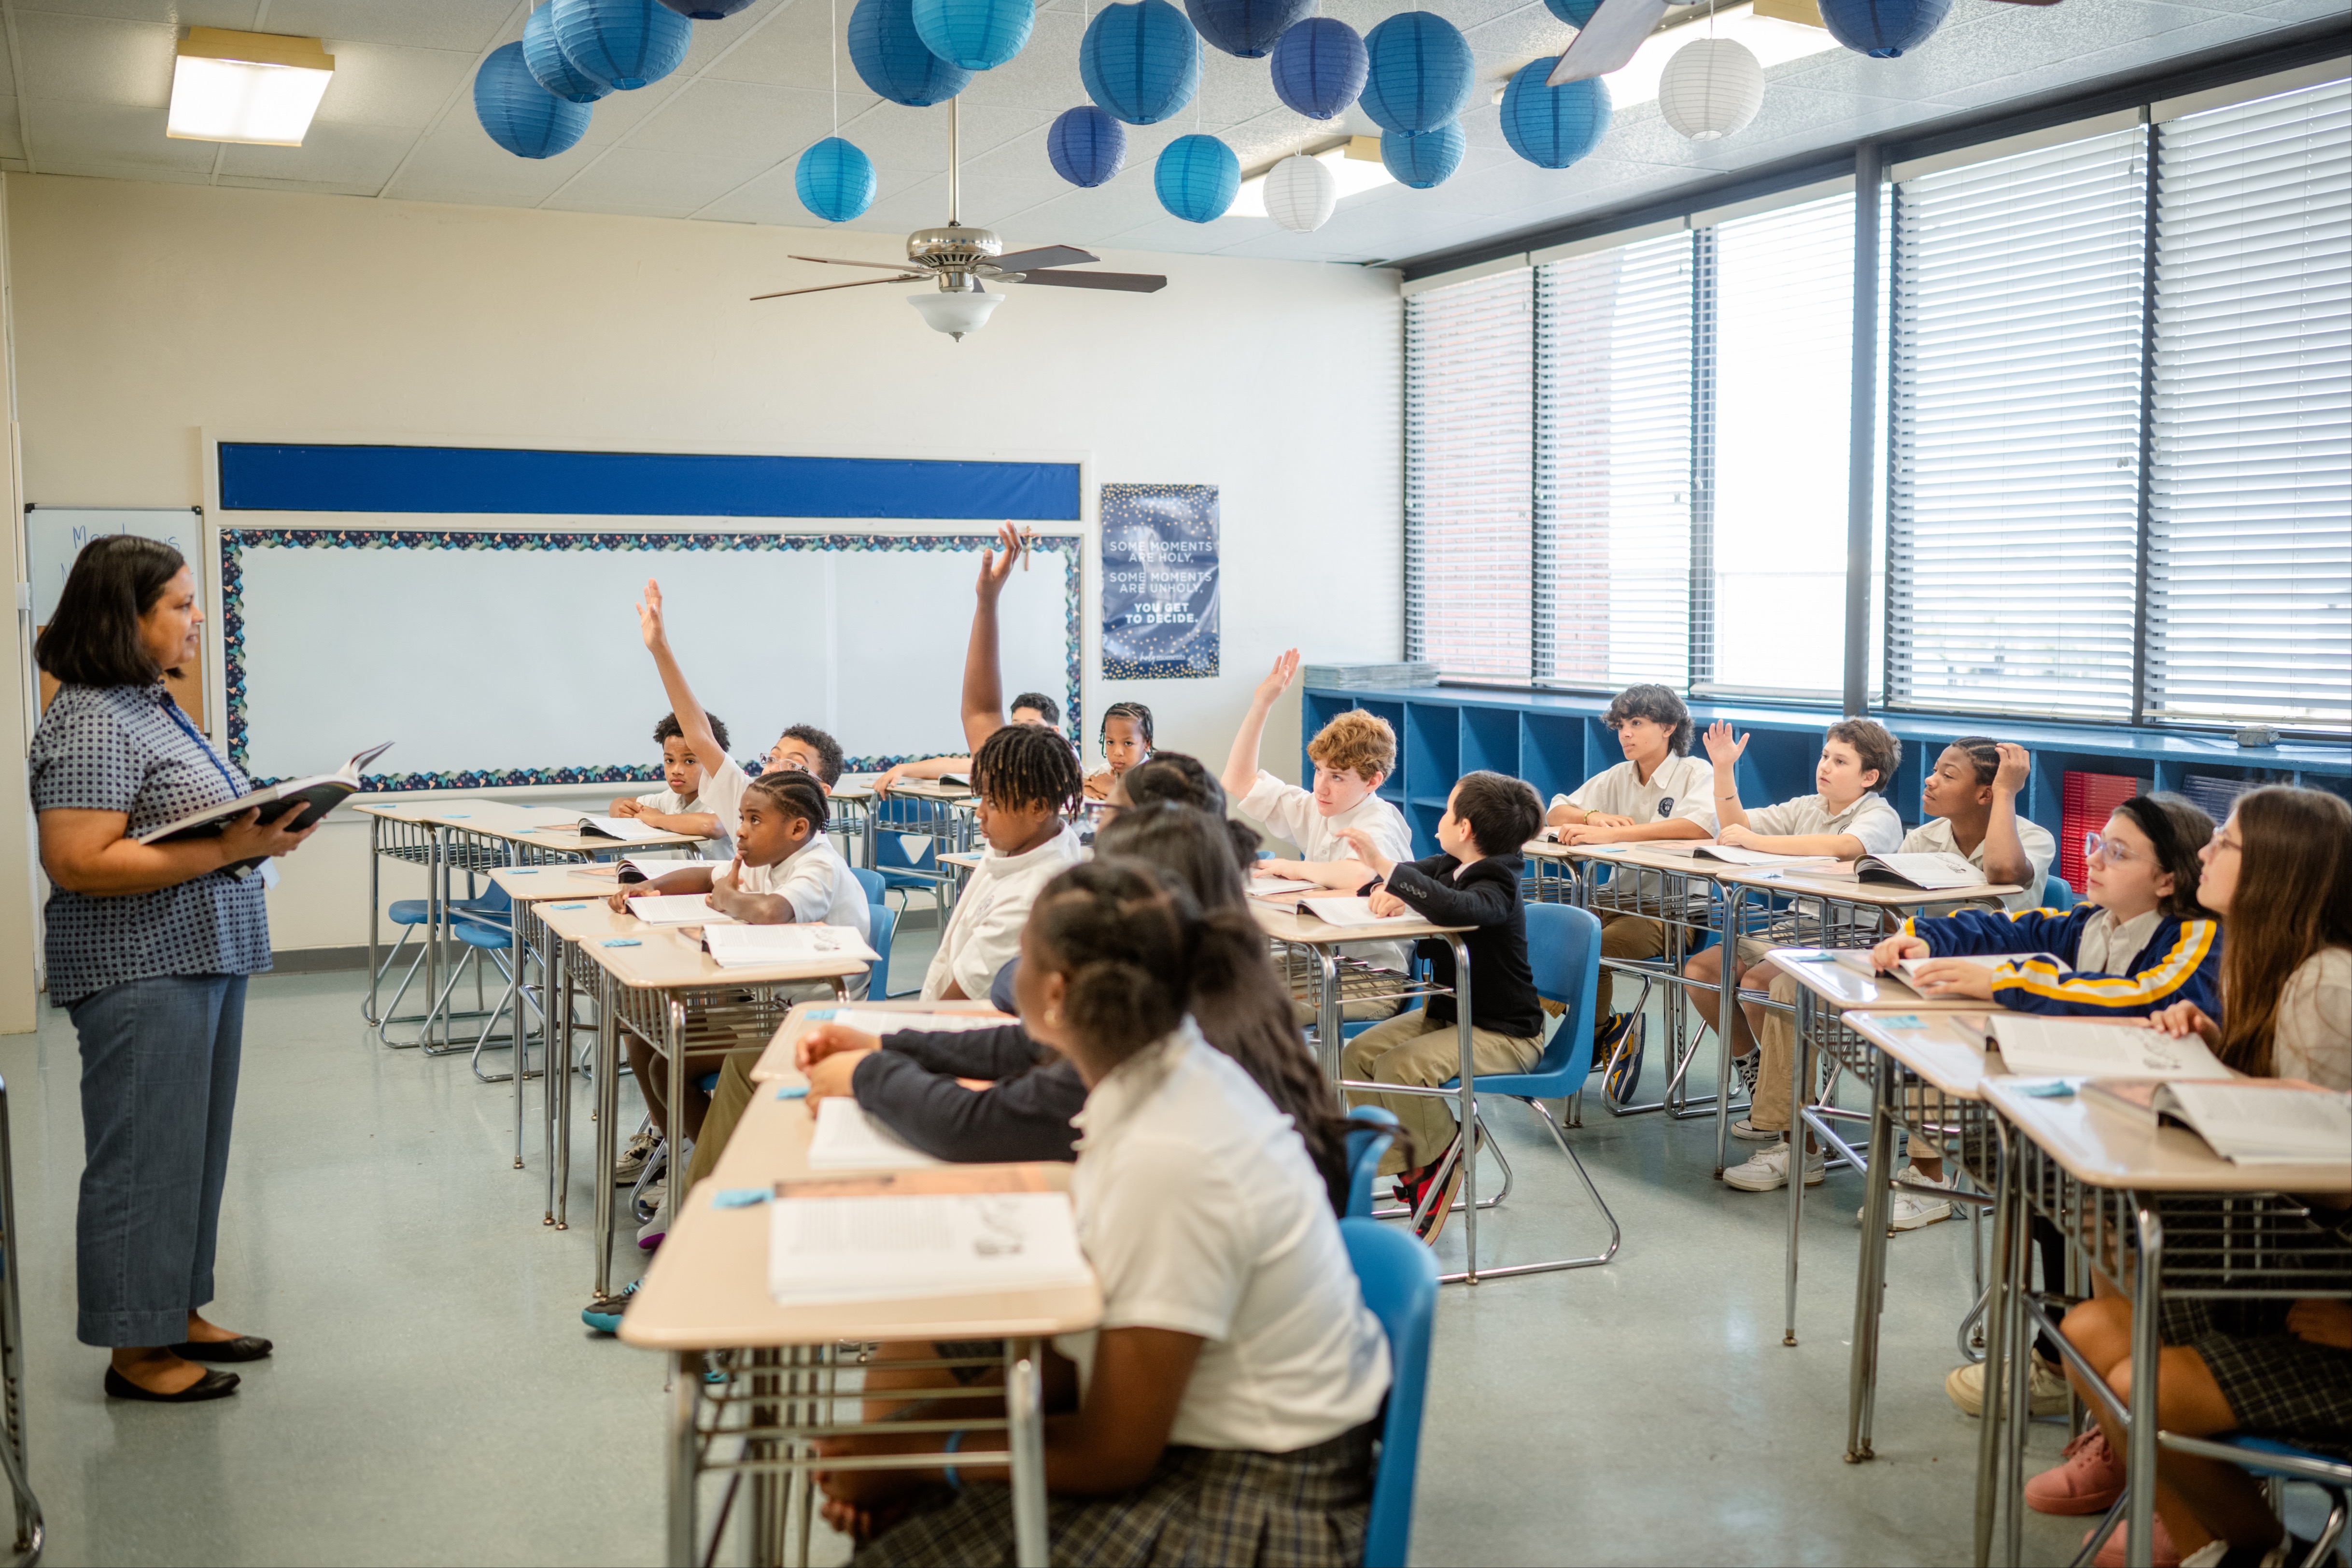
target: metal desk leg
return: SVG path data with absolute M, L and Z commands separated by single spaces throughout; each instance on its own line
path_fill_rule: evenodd
M 1975 1504 L 1974 1568 L 1989 1568 L 2000 1499 L 1999 1475 L 2000 1427 L 2007 1406 L 2004 1373 L 2016 1310 L 2011 1268 L 2011 1236 L 2021 1222 L 2022 1194 L 2016 1178 L 2014 1152 L 2005 1123 L 1993 1135 L 2000 1141 L 1993 1245 L 1994 1269 L 1988 1314 L 1981 1421 Z
M 2011 1228 L 2009 1270 L 2011 1300 L 2004 1373 L 2005 1446 L 2003 1479 L 2000 1489 L 2008 1502 L 2005 1561 L 2013 1568 L 2021 1562 L 2023 1516 L 2022 1497 L 2024 1457 L 2031 1420 L 2029 1390 L 2030 1350 L 2034 1321 L 2025 1306 L 2031 1278 L 2031 1209 L 2029 1196 L 2021 1179 Z
M 1339 967 L 1336 952 L 1327 948 L 1310 948 L 1308 952 L 1318 964 L 1318 1039 L 1327 1079 L 1335 1084 L 1344 1076 L 1341 1064 L 1344 1047 L 1344 1014 Z
M 1795 1347 L 1800 1236 L 1802 1212 L 1804 1164 L 1803 1142 L 1808 1130 L 1803 1113 L 1808 1101 L 1804 1042 L 1810 1038 L 1812 1021 L 1811 993 L 1801 985 L 1796 1001 L 1796 1047 L 1792 1053 L 1790 1123 L 1787 1132 L 1790 1152 L 1790 1170 L 1785 1293 L 1784 1346 Z
M 1010 1341 L 1007 1350 L 1012 1362 L 1007 1377 L 1008 1442 L 1014 1515 L 1016 1558 L 1022 1568 L 1047 1568 L 1046 1496 L 1043 1454 L 1039 1342 L 1032 1337 Z
M 692 1351 L 677 1352 L 671 1369 L 670 1433 L 667 1458 L 668 1488 L 667 1557 L 671 1568 L 698 1568 L 696 1493 L 698 1478 L 698 1441 L 696 1427 L 702 1373 L 700 1354 Z
M 1447 935 L 1455 967 L 1455 1005 L 1459 1047 L 1458 1137 L 1464 1166 L 1464 1215 L 1465 1226 L 1466 1281 L 1475 1287 L 1478 1282 L 1476 1168 L 1478 1124 L 1473 1050 L 1474 1039 L 1469 955 L 1461 935 Z
M 378 1025 L 379 956 L 380 936 L 379 932 L 382 818 L 371 816 L 369 819 L 371 830 L 368 889 L 368 959 L 370 981 L 363 1017 L 371 1026 Z
M 683 1001 L 672 995 L 666 999 L 665 1026 L 667 1087 L 668 1125 L 665 1133 L 668 1152 L 666 1205 L 673 1217 L 686 1201 L 688 1154 L 684 1125 L 683 1104 L 687 1079 L 686 1009 Z
M 1746 889 L 1735 883 L 1727 890 L 1725 902 L 1724 929 L 1718 952 L 1721 964 L 1717 984 L 1717 1032 L 1718 1038 L 1719 1058 L 1715 1121 L 1715 1178 L 1720 1180 L 1726 1168 L 1733 1067 L 1733 1035 L 1742 1016 L 1738 1000 L 1738 945 Z
M 611 1255 L 615 1222 L 615 1205 L 612 1169 L 616 1159 L 617 1082 L 618 1036 L 615 1009 L 611 1005 L 610 981 L 600 979 L 598 989 L 594 1162 L 595 1189 L 594 1222 L 596 1244 L 593 1296 L 598 1301 L 610 1299 Z M 698 1368 L 692 1373 L 698 1382 Z
M 1892 1071 L 1884 1053 L 1873 1053 L 1871 1129 L 1850 1370 L 1849 1437 L 1844 1458 L 1851 1464 L 1873 1458 L 1870 1432 L 1877 1370 L 1878 1329 L 1885 1291 L 1886 1237 L 1893 1193 L 1883 1153 L 1892 1143 Z
M 546 1091 L 549 1152 L 549 1189 L 546 1222 L 559 1229 L 568 1228 L 567 1214 L 570 1121 L 574 1051 L 573 1016 L 567 943 L 542 924 L 541 931 L 548 942 L 547 966 L 549 992 L 560 1010 L 560 1024 L 551 1020 L 548 1061 L 542 1082 Z
M 2158 1282 L 2164 1242 L 2164 1224 L 2152 1207 L 2143 1200 L 2136 1205 L 2138 1249 L 2133 1290 L 2132 1384 L 2130 1395 L 2130 1427 L 2127 1436 L 2127 1559 L 2130 1568 L 2150 1568 L 2158 1459 L 2157 1418 L 2160 1345 Z
M 0 1269 L 5 1272 L 0 1282 L 0 1398 L 5 1404 L 5 1443 L 0 1443 L 0 1460 L 13 1498 L 16 1525 L 14 1545 L 18 1563 L 37 1563 L 44 1544 L 45 1528 L 40 1503 L 29 1485 L 26 1452 L 23 1350 L 24 1331 L 18 1286 L 17 1227 L 13 1197 L 13 1155 L 5 1084 L 0 1081 Z

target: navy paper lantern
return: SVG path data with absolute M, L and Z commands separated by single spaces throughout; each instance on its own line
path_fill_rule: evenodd
M 795 191 L 803 205 L 814 215 L 830 223 L 845 223 L 862 215 L 870 205 L 877 191 L 877 174 L 871 161 L 858 147 L 838 137 L 829 137 L 814 144 L 800 156 L 795 170 Z
M 847 44 L 854 69 L 868 89 L 890 101 L 911 107 L 928 107 L 953 98 L 968 85 L 972 74 L 934 56 L 922 41 L 912 21 L 910 0 L 857 0 L 847 26 Z
M 1588 26 L 1599 8 L 1601 0 L 1545 0 L 1546 7 L 1556 18 L 1580 30 Z
M 520 42 L 510 42 L 491 52 L 477 73 L 473 92 L 476 112 L 485 131 L 497 144 L 516 156 L 536 159 L 550 157 L 569 150 L 580 141 L 591 120 L 588 106 L 559 98 L 541 88 L 526 65 Z
M 1152 124 L 1167 120 L 1189 103 L 1198 88 L 1201 71 L 1198 38 L 1185 16 L 1166 0 L 1138 0 L 1105 6 L 1088 25 L 1081 41 L 1080 69 L 1087 95 L 1112 116 L 1129 124 Z
M 1224 52 L 1244 58 L 1264 58 L 1273 49 L 1277 40 L 1311 9 L 1316 0 L 1184 0 L 1185 9 L 1201 37 Z
M 1223 215 L 1236 196 L 1240 182 L 1239 160 L 1231 149 L 1213 136 L 1197 133 L 1176 138 L 1160 153 L 1155 167 L 1155 189 L 1164 209 L 1188 222 L 1205 224 Z
M 753 0 L 660 0 L 663 5 L 680 15 L 695 20 L 720 20 L 730 16 L 748 7 Z
M 1449 122 L 1432 131 L 1417 134 L 1386 131 L 1381 138 L 1381 162 L 1394 179 L 1414 189 L 1429 189 L 1444 182 L 1457 169 L 1465 153 L 1465 137 L 1458 122 Z
M 1050 163 L 1060 176 L 1077 186 L 1091 188 L 1105 184 L 1123 169 L 1127 150 L 1127 134 L 1123 124 L 1099 108 L 1090 104 L 1069 109 L 1058 117 L 1048 130 L 1047 147 Z
M 670 74 L 684 59 L 692 40 L 692 22 L 651 0 L 551 0 L 551 23 L 564 58 L 576 71 L 592 79 L 622 89 L 638 89 Z
M 1847 48 L 1877 58 L 1894 58 L 1926 41 L 1939 26 L 1950 8 L 1951 0 L 1823 0 L 1820 7 L 1824 24 L 1833 37 Z
M 590 103 L 608 95 L 613 88 L 575 69 L 562 54 L 553 26 L 552 6 L 541 6 L 532 12 L 525 24 L 521 42 L 522 58 L 530 75 L 545 91 L 575 103 Z
M 1506 89 L 1500 114 L 1502 131 L 1512 150 L 1524 159 L 1544 168 L 1564 169 L 1588 154 L 1605 133 L 1612 118 L 1611 96 L 1604 82 L 1597 78 L 1571 81 L 1555 89 L 1544 85 L 1555 60 L 1543 58 L 1518 70 Z
M 1031 36 L 1035 12 L 1034 0 L 912 0 L 912 18 L 919 36 L 931 53 L 962 69 L 976 71 L 995 68 L 1017 56 Z
M 1274 88 L 1281 101 L 1295 111 L 1318 121 L 1335 119 L 1358 100 L 1367 79 L 1368 56 L 1364 42 L 1352 27 L 1337 19 L 1317 16 L 1299 21 L 1282 35 L 1274 47 L 1270 66 Z
M 1409 12 L 1391 16 L 1374 27 L 1367 38 L 1368 76 L 1359 101 L 1369 117 L 1383 130 L 1420 133 L 1456 120 L 1470 100 L 1475 84 L 1475 62 L 1469 45 L 1454 25 L 1430 12 Z

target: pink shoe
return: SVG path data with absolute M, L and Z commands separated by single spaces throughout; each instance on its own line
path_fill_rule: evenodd
M 2108 1445 L 2101 1428 L 2094 1424 L 2066 1446 L 2061 1466 L 2030 1478 L 2023 1488 L 2027 1506 L 2046 1515 L 2103 1514 L 2124 1490 L 2126 1476 L 2126 1463 Z
M 2126 1568 L 2127 1558 L 2126 1538 L 2128 1526 L 2120 1522 L 2094 1559 L 2095 1568 Z M 2179 1568 L 2180 1555 L 2171 1542 L 2162 1520 L 2159 1516 L 2154 1521 L 2151 1562 L 2155 1568 Z M 2084 1538 L 2087 1544 L 2090 1532 Z

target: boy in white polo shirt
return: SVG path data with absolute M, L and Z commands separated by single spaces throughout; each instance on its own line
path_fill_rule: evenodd
M 664 714 L 654 731 L 655 742 L 662 749 L 664 789 L 613 800 L 608 810 L 614 818 L 635 818 L 656 829 L 703 836 L 702 858 L 723 860 L 734 858 L 733 818 L 722 819 L 705 810 L 699 799 L 705 774 L 703 765 L 675 713 Z M 716 715 L 705 713 L 704 721 L 722 753 L 730 742 L 727 727 Z
M 1547 837 L 1568 845 L 1709 839 L 1717 826 L 1707 763 L 1689 754 L 1694 725 L 1682 699 L 1664 685 L 1642 684 L 1627 688 L 1613 700 L 1603 721 L 1616 734 L 1626 760 L 1585 781 L 1573 794 L 1554 795 L 1547 817 Z M 1594 1063 L 1605 1066 L 1608 1093 L 1621 1103 L 1629 1099 L 1640 1078 L 1643 1045 L 1639 1015 L 1616 1010 L 1620 981 L 1613 972 L 1604 976 L 1606 1010 L 1596 1025 Z M 1664 924 L 1642 916 L 1603 912 L 1601 952 L 1604 959 L 1643 960 L 1658 957 L 1667 947 Z
M 1391 727 L 1375 715 L 1357 709 L 1337 716 L 1318 732 L 1307 750 L 1316 770 L 1312 790 L 1291 784 L 1258 766 L 1262 732 L 1271 709 L 1297 674 L 1300 657 L 1295 647 L 1279 656 L 1255 692 L 1229 754 L 1221 782 L 1238 810 L 1298 847 L 1301 860 L 1260 860 L 1256 875 L 1313 881 L 1323 888 L 1352 895 L 1377 879 L 1342 837 L 1350 828 L 1366 834 L 1390 860 L 1412 860 L 1410 830 L 1401 811 L 1376 793 L 1394 767 L 1397 742 Z M 1392 942 L 1348 944 L 1339 952 L 1384 969 L 1403 972 L 1409 963 L 1405 943 Z M 1349 1003 L 1343 1013 L 1349 1020 L 1384 1019 L 1397 1011 L 1393 999 Z M 1300 1022 L 1313 1022 L 1317 1009 L 1304 999 L 1297 1004 Z

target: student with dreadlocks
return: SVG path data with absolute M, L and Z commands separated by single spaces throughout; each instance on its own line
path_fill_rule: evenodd
M 1085 795 L 1089 800 L 1108 800 L 1118 781 L 1130 770 L 1151 755 L 1153 745 L 1153 721 L 1150 710 L 1139 702 L 1121 701 L 1107 706 L 1099 722 L 1099 734 L 1106 767 L 1086 778 Z

